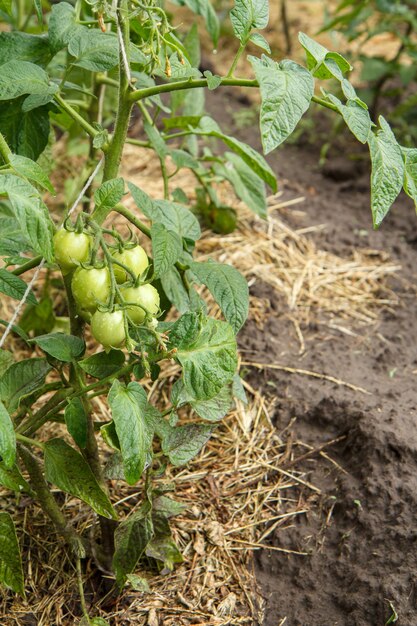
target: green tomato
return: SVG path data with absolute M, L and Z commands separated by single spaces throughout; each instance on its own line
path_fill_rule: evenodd
M 133 272 L 136 277 L 141 275 L 147 268 L 149 264 L 148 258 L 146 252 L 139 244 L 134 247 L 125 249 L 121 252 L 116 251 L 112 253 L 114 259 L 121 262 Z M 119 283 L 123 283 L 131 278 L 124 269 L 116 264 L 113 264 L 113 267 L 116 280 Z
M 123 298 L 127 303 L 131 303 L 141 305 L 152 315 L 156 315 L 159 309 L 160 301 L 158 291 L 150 284 L 146 284 L 138 287 L 126 287 L 121 289 L 121 294 Z M 145 310 L 137 306 L 128 306 L 126 310 L 130 319 L 135 323 L 140 324 L 145 320 L 146 314 Z
M 68 231 L 64 228 L 60 228 L 54 236 L 55 259 L 62 271 L 63 275 L 67 274 L 77 267 L 80 263 L 87 262 L 90 254 L 91 238 L 87 233 L 79 233 Z
M 111 292 L 111 280 L 109 271 L 107 267 L 101 268 L 84 268 L 80 267 L 74 273 L 71 285 L 74 298 L 79 312 L 81 316 L 88 319 L 92 313 L 96 311 L 98 303 L 106 304 L 110 298 Z
M 112 348 L 121 348 L 125 345 L 126 336 L 123 313 L 122 311 L 104 312 L 96 311 L 91 319 L 91 330 L 94 337 L 98 342 L 102 344 L 106 351 L 108 351 Z

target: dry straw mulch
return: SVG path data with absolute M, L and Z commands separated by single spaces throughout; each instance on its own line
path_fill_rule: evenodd
M 263 623 L 264 601 L 257 588 L 253 572 L 253 552 L 262 548 L 289 553 L 289 549 L 280 545 L 279 536 L 302 515 L 307 515 L 320 497 L 320 490 L 298 469 L 297 460 L 324 453 L 322 449 L 312 450 L 292 437 L 291 424 L 281 433 L 272 424 L 274 404 L 245 383 L 249 404 L 241 403 L 225 418 L 200 456 L 185 468 L 168 471 L 163 481 L 172 481 L 176 499 L 188 506 L 184 514 L 172 520 L 173 533 L 184 555 L 184 561 L 171 575 L 159 576 L 143 562 L 141 574 L 148 578 L 151 592 L 143 593 L 128 589 L 118 598 L 112 590 L 111 579 L 99 577 L 92 563 L 85 563 L 85 587 L 92 616 L 102 615 L 114 626 L 134 625 L 163 626 L 206 624 L 246 624 Z M 346 325 L 376 321 L 381 308 L 394 305 L 396 300 L 387 286 L 387 280 L 398 268 L 378 252 L 357 250 L 352 258 L 345 259 L 318 249 L 310 232 L 290 229 L 279 216 L 281 205 L 275 196 L 271 201 L 271 217 L 267 224 L 239 208 L 240 222 L 238 231 L 221 238 L 205 231 L 197 249 L 200 259 L 210 257 L 233 264 L 243 272 L 251 284 L 262 280 L 281 297 L 302 338 L 301 327 L 317 316 L 326 317 L 329 324 L 342 319 Z M 3 591 L 0 606 L 0 623 L 5 626 L 59 626 L 79 623 L 79 606 L 74 566 L 63 542 L 58 540 L 39 508 L 24 495 L 17 499 L 0 489 L 1 505 L 15 517 L 24 557 L 27 597 L 26 602 Z M 128 146 L 123 175 L 157 197 L 161 197 L 158 167 L 146 151 Z M 128 487 L 123 482 L 111 481 L 112 500 L 122 516 L 140 504 L 142 487 Z M 151 401 L 163 408 L 167 405 L 169 390 L 179 371 L 175 365 L 167 363 L 159 381 L 146 383 Z M 76 526 L 87 533 L 95 532 L 97 521 L 85 507 L 75 500 L 56 493 Z M 263 302 L 252 297 L 250 315 L 261 325 L 264 313 Z M 191 193 L 195 184 L 190 174 L 184 174 L 176 184 Z M 104 400 L 95 398 L 95 409 L 100 421 L 109 415 Z M 14 304 L 5 298 L 1 301 L 1 317 L 9 319 Z M 16 352 L 24 350 L 18 340 L 10 339 L 8 347 Z M 306 375 L 327 376 L 322 372 L 307 372 Z M 193 414 L 181 417 L 186 420 L 194 419 Z

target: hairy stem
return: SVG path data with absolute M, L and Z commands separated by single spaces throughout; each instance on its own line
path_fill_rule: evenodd
M 100 133 L 93 127 L 92 127 L 88 121 L 84 118 L 67 102 L 57 93 L 54 97 L 56 103 L 73 119 L 80 124 L 81 127 L 93 138 Z
M 112 139 L 108 150 L 106 156 L 103 175 L 103 181 L 117 177 L 129 124 L 133 102 L 129 98 L 130 85 L 129 84 L 129 78 L 126 72 L 125 61 L 122 49 L 120 49 L 119 58 L 119 77 L 118 106 L 114 131 Z M 129 28 L 129 21 L 126 17 L 126 1 L 122 0 L 118 12 L 118 16 L 120 27 L 122 31 L 122 38 L 127 58 L 129 62 L 128 52 L 130 43 Z
M 135 226 L 145 235 L 150 238 L 151 234 L 149 228 L 135 216 L 133 212 L 132 212 L 119 202 L 112 210 L 122 215 Z

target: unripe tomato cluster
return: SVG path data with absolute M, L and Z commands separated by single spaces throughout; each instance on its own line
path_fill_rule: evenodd
M 93 336 L 106 350 L 125 347 L 128 338 L 126 319 L 136 325 L 146 322 L 153 328 L 156 322 L 155 317 L 159 310 L 160 300 L 158 292 L 150 283 L 140 284 L 140 278 L 148 267 L 149 263 L 145 250 L 139 245 L 131 245 L 111 252 L 110 261 L 90 265 L 93 238 L 86 232 L 77 233 L 62 228 L 54 236 L 55 258 L 64 276 L 72 273 L 71 286 L 78 313 L 85 321 L 90 322 Z M 110 310 L 109 303 L 114 303 Z

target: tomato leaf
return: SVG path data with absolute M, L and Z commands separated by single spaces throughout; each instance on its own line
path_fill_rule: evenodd
M 5 294 L 17 300 L 21 300 L 27 289 L 27 284 L 22 279 L 1 267 L 0 272 L 0 292 Z M 37 304 L 37 301 L 32 291 L 29 291 L 27 298 L 27 301 L 33 304 Z
M 177 408 L 189 403 L 193 410 L 203 419 L 210 421 L 219 421 L 227 414 L 233 403 L 231 385 L 224 386 L 217 395 L 207 400 L 197 400 L 186 392 L 184 386 L 183 382 L 180 378 L 175 384 L 172 390 L 171 401 Z
M 269 185 L 275 193 L 277 190 L 277 183 L 276 176 L 264 157 L 249 145 L 231 136 L 224 134 L 219 127 L 216 122 L 207 116 L 199 118 L 188 117 L 180 118 L 173 118 L 176 120 L 175 125 L 182 124 L 182 118 L 186 127 L 191 126 L 196 134 L 203 136 L 210 136 L 218 138 L 222 141 L 232 150 L 243 159 L 243 160 L 257 175 Z
M 259 59 L 252 56 L 248 57 L 254 69 L 256 77 L 260 85 L 261 96 L 262 100 L 260 116 L 260 123 L 262 142 L 265 154 L 269 153 L 278 146 L 292 133 L 302 116 L 309 107 L 314 91 L 314 79 L 307 70 L 293 61 L 287 60 L 277 63 L 264 55 Z
M 85 459 L 80 454 L 61 439 L 57 438 L 46 441 L 45 448 L 45 475 L 48 481 L 54 484 L 63 491 L 80 499 L 89 505 L 98 514 L 111 519 L 117 519 L 117 516 L 106 493 L 101 488 Z
M 335 78 L 341 82 L 344 78 L 343 74 L 353 69 L 347 60 L 338 53 L 330 52 L 323 46 L 309 37 L 304 33 L 300 32 L 298 38 L 306 53 L 307 62 L 307 66 L 314 76 L 320 79 L 326 79 Z
M 0 0 L 0 10 L 9 15 L 11 15 L 12 11 L 12 0 Z
M 249 304 L 249 294 L 247 282 L 243 276 L 233 266 L 212 261 L 207 262 L 193 262 L 190 266 L 191 271 L 195 275 L 199 282 L 207 286 L 213 296 L 220 307 L 226 319 L 237 333 L 247 319 Z
M 406 148 L 402 147 L 401 149 L 403 155 L 405 172 L 404 173 L 404 190 L 414 202 L 417 211 L 417 149 L 411 148 Z
M 34 342 L 45 352 L 54 358 L 68 363 L 79 357 L 85 351 L 85 346 L 84 341 L 80 338 L 75 336 L 62 333 L 52 333 L 39 336 L 31 340 Z
M 12 60 L 1 65 L 0 80 L 0 100 L 8 100 L 19 97 L 24 94 L 42 94 L 51 90 L 56 91 L 56 86 L 49 86 L 49 79 L 48 75 L 42 68 L 35 64 L 27 61 Z
M 2 349 L 0 349 L 0 378 L 1 378 L 7 369 L 13 364 L 14 360 L 12 353 Z
M 41 299 L 37 305 L 29 304 L 25 309 L 20 321 L 20 326 L 23 331 L 27 333 L 33 330 L 35 335 L 43 334 L 51 332 L 57 322 L 54 313 L 52 299 L 48 296 L 46 296 Z
M 34 35 L 23 32 L 11 31 L 13 32 L 0 32 L 0 65 L 4 64 L 11 59 L 15 61 L 28 61 L 37 65 L 45 67 L 51 59 L 51 52 L 48 40 L 45 36 Z
M 15 529 L 13 521 L 8 512 L 0 512 L 0 582 L 17 593 L 24 597 L 25 596 L 24 583 L 24 579 L 20 551 Z
M 118 40 L 116 34 L 103 33 L 98 29 L 90 29 L 86 27 L 79 27 L 72 35 L 69 40 L 68 47 L 68 51 L 75 59 L 72 63 L 77 66 L 94 72 L 110 70 L 116 66 L 118 62 Z
M 44 150 L 48 143 L 50 127 L 48 107 L 42 106 L 33 110 L 26 111 L 23 107 L 27 104 L 29 98 L 34 98 L 40 96 L 29 96 L 25 100 L 25 95 L 20 98 L 0 103 L 0 131 L 4 136 L 9 145 L 10 149 L 15 153 L 31 159 L 36 160 Z
M 146 554 L 147 556 L 163 563 L 163 568 L 161 574 L 166 574 L 172 571 L 176 563 L 183 563 L 183 558 L 172 536 L 168 521 L 164 515 L 157 511 L 153 511 L 152 517 L 154 532 L 153 536 L 146 547 Z
M 179 272 L 176 267 L 170 267 L 160 278 L 163 289 L 171 303 L 175 306 L 180 313 L 185 313 L 191 309 L 190 298 L 188 293 L 185 287 Z
M 171 346 L 178 348 L 175 358 L 183 367 L 183 378 L 186 391 L 196 399 L 200 400 L 212 398 L 232 379 L 237 367 L 237 352 L 236 339 L 232 328 L 228 323 L 209 318 L 197 313 L 185 313 L 173 326 L 170 336 Z
M 122 351 L 113 349 L 108 352 L 100 352 L 78 362 L 79 366 L 88 374 L 96 378 L 101 379 L 116 373 L 123 365 L 125 360 L 125 357 Z
M 121 200 L 124 194 L 124 182 L 123 178 L 115 178 L 117 179 L 112 179 L 105 182 L 94 192 L 95 212 L 96 219 L 100 219 L 100 215 L 103 211 L 105 215 Z
M 88 418 L 82 402 L 80 398 L 74 397 L 69 403 L 65 409 L 64 416 L 68 432 L 72 437 L 79 448 L 83 449 L 86 447 L 87 443 Z
M 163 200 L 152 201 L 144 192 L 132 183 L 127 183 L 133 198 L 139 209 L 153 222 L 157 222 L 164 225 L 167 230 L 175 232 L 187 240 L 195 241 L 201 237 L 201 230 L 197 218 L 193 215 L 189 209 L 179 204 Z
M 13 424 L 8 412 L 2 402 L 0 400 L 0 460 L 2 460 L 6 468 L 9 469 L 14 465 L 16 457 L 16 439 Z
M 383 117 L 379 117 L 380 130 L 369 135 L 368 142 L 372 164 L 371 179 L 371 207 L 374 227 L 378 227 L 382 222 L 388 211 L 400 192 L 403 185 L 405 169 L 401 150 L 390 127 Z
M 109 392 L 108 399 L 122 454 L 125 477 L 128 483 L 133 485 L 139 480 L 145 467 L 148 452 L 150 448 L 153 436 L 153 424 L 147 414 L 147 394 L 138 382 L 131 382 L 125 387 L 119 381 L 115 379 Z
M 126 579 L 126 576 L 134 571 L 139 560 L 144 553 L 149 542 L 153 535 L 153 525 L 151 515 L 151 506 L 149 502 L 145 502 L 138 510 L 128 516 L 125 520 L 120 523 L 115 532 L 115 551 L 113 559 L 113 567 L 116 577 L 117 584 L 122 587 Z
M 230 17 L 235 35 L 242 43 L 246 43 L 252 29 L 265 29 L 269 20 L 269 4 L 268 0 L 235 0 L 235 6 L 230 13 Z
M 31 489 L 30 486 L 21 474 L 17 466 L 15 464 L 10 468 L 6 468 L 5 464 L 0 462 L 0 485 L 10 490 L 14 491 L 18 493 L 22 491 L 26 491 L 27 493 L 31 493 Z
M 42 169 L 39 164 L 31 159 L 21 155 L 13 154 L 10 159 L 10 163 L 16 173 L 50 192 L 51 194 L 55 195 L 55 191 L 48 177 Z
M 267 207 L 265 185 L 258 175 L 237 155 L 227 152 L 225 153 L 226 163 L 223 165 L 216 164 L 215 171 L 219 173 L 231 183 L 237 196 L 243 201 L 250 210 L 264 219 L 267 219 Z
M 20 361 L 10 366 L 0 379 L 0 398 L 8 410 L 12 413 L 18 408 L 21 400 L 31 394 L 44 384 L 46 376 L 52 368 L 45 359 L 39 358 L 33 358 Z
M 164 495 L 160 495 L 154 499 L 152 503 L 152 507 L 153 511 L 158 513 L 167 519 L 174 516 L 180 515 L 187 509 L 187 505 L 183 504 L 168 497 Z
M 154 223 L 151 228 L 152 248 L 155 277 L 160 277 L 175 264 L 178 260 L 183 250 L 182 241 L 180 237 L 176 232 L 170 231 L 161 223 Z
M 346 105 L 341 102 L 338 98 L 331 94 L 325 94 L 328 100 L 337 107 L 350 131 L 360 142 L 364 144 L 367 142 L 372 126 L 372 122 L 368 110 L 364 108 L 354 100 L 348 100 Z
M 52 243 L 53 225 L 47 208 L 42 201 L 36 189 L 28 182 L 16 176 L 7 174 L 0 177 L 0 195 L 4 194 L 8 195 L 10 201 L 14 212 L 19 222 L 21 228 L 30 242 L 33 250 L 43 255 L 48 261 L 52 261 L 53 257 Z
M 48 38 L 52 51 L 55 53 L 67 46 L 70 41 L 77 31 L 81 26 L 76 23 L 76 16 L 74 8 L 69 3 L 60 1 L 59 3 L 52 6 L 48 27 Z
M 187 424 L 172 429 L 162 440 L 162 451 L 169 459 L 174 466 L 180 466 L 186 464 L 196 456 L 207 442 L 213 431 L 213 426 L 205 424 Z
M 271 52 L 270 46 L 267 40 L 259 33 L 252 33 L 249 37 L 249 41 L 259 47 L 263 50 L 270 54 Z

